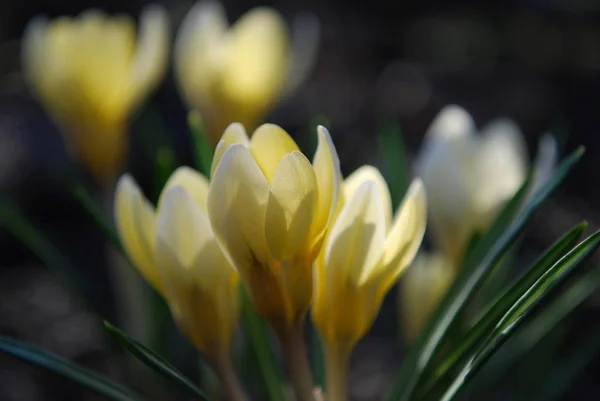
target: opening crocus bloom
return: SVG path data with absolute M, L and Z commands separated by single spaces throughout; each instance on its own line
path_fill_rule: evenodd
M 239 319 L 238 274 L 225 257 L 213 233 L 206 210 L 209 185 L 207 179 L 197 172 L 187 167 L 181 167 L 172 174 L 160 196 L 157 210 L 147 201 L 134 181 L 129 175 L 122 176 L 117 185 L 115 204 L 116 225 L 126 252 L 133 264 L 153 287 L 162 294 L 167 301 L 178 325 L 196 347 L 212 362 L 226 356 Z
M 152 5 L 142 12 L 137 40 L 134 22 L 127 16 L 110 17 L 96 10 L 86 11 L 76 18 L 61 17 L 51 21 L 39 17 L 32 20 L 25 31 L 22 50 L 24 73 L 31 88 L 49 114 L 65 134 L 69 147 L 79 160 L 84 163 L 100 181 L 109 182 L 116 177 L 126 154 L 127 147 L 126 128 L 127 119 L 131 112 L 157 85 L 166 71 L 168 59 L 168 19 L 163 9 Z
M 426 224 L 426 195 L 420 180 L 414 180 L 393 220 L 389 190 L 385 181 L 377 169 L 369 165 L 357 170 L 344 181 L 344 203 L 328 234 L 325 247 L 318 259 L 315 277 L 316 285 L 311 313 L 316 327 L 326 345 L 337 344 L 349 349 L 369 330 L 377 314 L 384 296 L 412 261 L 422 241 Z
M 235 123 L 228 127 L 217 147 L 213 163 L 213 175 L 208 196 L 208 210 L 214 231 L 236 267 L 257 311 L 267 320 L 289 325 L 302 318 L 310 305 L 312 293 L 312 264 L 321 247 L 328 225 L 337 204 L 340 177 L 338 157 L 328 132 L 323 126 L 318 128 L 319 144 L 312 164 L 299 150 L 292 138 L 281 127 L 271 124 L 264 124 L 257 129 L 250 140 L 241 124 Z
M 520 131 L 514 122 L 507 119 L 500 119 L 492 122 L 478 134 L 471 116 L 463 109 L 457 106 L 448 106 L 441 111 L 432 124 L 426 136 L 417 165 L 417 173 L 422 179 L 427 190 L 429 202 L 430 224 L 436 245 L 456 267 L 460 266 L 464 251 L 472 235 L 487 228 L 503 204 L 515 194 L 525 180 L 529 164 L 526 147 Z
M 292 42 L 285 22 L 280 14 L 272 8 L 260 7 L 250 10 L 230 27 L 221 3 L 214 1 L 199 2 L 189 11 L 178 33 L 174 53 L 174 67 L 182 96 L 189 106 L 200 111 L 209 132 L 216 141 L 231 121 L 239 121 L 250 130 L 254 130 L 272 106 L 282 97 L 292 92 L 304 79 L 312 68 L 318 45 L 319 27 L 316 19 L 306 16 L 295 21 Z
M 417 256 L 400 281 L 401 292 L 398 299 L 400 318 L 405 343 L 409 344 L 416 338 L 454 280 L 455 276 L 455 270 L 452 264 L 444 258 L 443 254 L 428 254 L 422 253 Z

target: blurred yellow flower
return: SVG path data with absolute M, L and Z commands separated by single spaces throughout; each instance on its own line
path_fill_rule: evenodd
M 152 5 L 144 10 L 140 19 L 140 28 L 137 37 L 134 22 L 127 16 L 110 17 L 97 10 L 86 11 L 76 18 L 61 17 L 49 22 L 45 18 L 38 17 L 32 20 L 25 31 L 22 52 L 24 73 L 31 88 L 49 114 L 65 134 L 68 145 L 77 158 L 86 165 L 98 180 L 108 184 L 116 177 L 127 153 L 127 120 L 133 110 L 162 79 L 168 63 L 168 19 L 163 9 Z
M 299 150 L 292 138 L 281 127 L 266 123 L 257 129 L 250 140 L 241 124 L 235 123 L 228 127 L 217 147 L 213 163 L 213 175 L 208 196 L 208 210 L 214 231 L 236 267 L 257 311 L 272 324 L 289 327 L 303 320 L 311 302 L 313 282 L 312 264 L 321 247 L 330 220 L 337 204 L 340 175 L 337 154 L 328 132 L 323 126 L 318 128 L 319 144 L 312 164 Z
M 311 313 L 314 324 L 323 341 L 327 363 L 327 400 L 345 400 L 345 373 L 348 367 L 348 359 L 353 348 L 369 329 L 378 313 L 385 295 L 412 261 L 421 243 L 425 230 L 427 213 L 425 192 L 419 178 L 413 181 L 402 204 L 393 219 L 389 189 L 384 179 L 375 167 L 365 166 L 352 173 L 344 182 L 344 202 L 327 236 L 326 242 L 316 264 L 315 288 Z
M 426 136 L 417 164 L 417 173 L 423 180 L 429 198 L 430 227 L 437 247 L 456 267 L 460 266 L 466 246 L 474 232 L 486 230 L 502 205 L 515 194 L 526 178 L 528 167 L 528 159 L 526 145 L 520 131 L 513 121 L 506 119 L 500 119 L 492 122 L 478 135 L 472 118 L 465 110 L 457 106 L 448 106 L 441 111 L 432 124 Z
M 161 193 L 156 212 L 129 175 L 123 175 L 116 186 L 115 213 L 116 225 L 126 252 L 135 266 L 151 285 L 165 297 L 179 327 L 196 347 L 213 363 L 219 363 L 219 359 L 227 356 L 232 338 L 238 323 L 239 305 L 238 274 L 223 254 L 212 230 L 207 213 L 208 180 L 198 172 L 186 167 L 181 167 L 172 174 Z
M 197 3 L 188 13 L 178 33 L 174 51 L 174 62 L 175 72 L 182 96 L 189 106 L 200 111 L 211 137 L 216 141 L 230 123 L 239 122 L 252 132 L 260 123 L 277 101 L 293 92 L 304 80 L 312 68 L 318 47 L 319 27 L 316 18 L 309 16 L 296 19 L 291 40 L 286 23 L 276 10 L 266 7 L 260 7 L 250 10 L 230 27 L 223 6 L 217 1 L 203 1 Z
M 455 270 L 452 264 L 440 254 L 428 254 L 422 253 L 417 256 L 400 281 L 399 311 L 404 340 L 408 344 L 413 342 L 443 297 L 455 278 Z

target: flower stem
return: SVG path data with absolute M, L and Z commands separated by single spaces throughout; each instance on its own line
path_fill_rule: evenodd
M 296 396 L 296 401 L 315 401 L 313 379 L 308 358 L 306 346 L 304 339 L 304 317 L 293 324 L 271 324 L 280 342 L 289 372 L 291 384 Z
M 236 373 L 232 365 L 231 360 L 227 352 L 219 352 L 220 355 L 209 359 L 212 359 L 212 364 L 221 383 L 222 389 L 226 396 L 227 400 L 232 401 L 247 401 L 248 399 L 244 391 Z
M 348 373 L 351 348 L 344 344 L 334 343 L 327 343 L 325 346 L 326 372 L 326 399 L 329 401 L 347 401 L 347 377 Z

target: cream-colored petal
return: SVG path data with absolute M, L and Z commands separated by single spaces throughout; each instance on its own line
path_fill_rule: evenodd
M 188 269 L 197 257 L 199 250 L 203 248 L 206 243 L 214 239 L 208 217 L 183 186 L 172 186 L 164 195 L 162 207 L 158 215 L 157 230 L 157 242 L 170 247 L 183 267 Z
M 424 186 L 420 179 L 416 178 L 412 183 L 408 190 L 404 200 L 400 206 L 391 229 L 385 241 L 385 249 L 382 266 L 386 271 L 381 273 L 387 276 L 386 280 L 388 289 L 394 283 L 414 258 L 421 244 L 425 232 L 427 220 L 427 201 Z
M 289 51 L 289 35 L 285 21 L 276 10 L 266 7 L 258 7 L 249 11 L 233 24 L 227 37 L 227 58 L 222 68 L 222 74 L 220 78 L 220 90 L 225 99 L 229 99 L 239 106 L 243 106 L 259 110 L 263 110 L 275 101 L 278 95 L 283 89 Z
M 268 260 L 270 256 L 265 236 L 265 217 L 267 204 L 269 196 L 269 184 L 247 148 L 240 144 L 233 144 L 225 152 L 215 171 L 208 194 L 208 211 L 213 230 L 238 270 L 249 269 L 257 264 Z
M 115 222 L 120 238 L 129 258 L 144 277 L 156 290 L 164 294 L 163 287 L 154 260 L 154 244 L 156 232 L 155 223 L 155 216 L 153 208 L 143 196 L 139 188 L 131 176 L 125 174 L 119 180 L 116 187 L 115 202 Z
M 390 228 L 392 220 L 392 204 L 388 186 L 384 178 L 378 169 L 369 165 L 365 165 L 356 170 L 344 180 L 343 189 L 345 199 L 349 199 L 357 188 L 363 183 L 367 181 L 372 181 L 376 184 L 383 202 L 383 209 L 385 214 L 386 228 L 386 232 Z
M 398 299 L 404 339 L 408 343 L 412 342 L 418 335 L 454 280 L 455 271 L 451 263 L 440 254 L 419 254 L 404 275 L 400 281 L 401 292 Z
M 266 218 L 265 229 L 267 242 L 271 253 L 275 258 L 282 261 L 297 255 L 306 250 L 309 233 L 315 212 L 318 194 L 317 182 L 313 168 L 307 158 L 301 152 L 295 151 L 284 156 L 276 169 L 271 187 L 271 191 L 266 211 Z
M 228 28 L 228 24 L 223 6 L 218 1 L 200 1 L 193 6 L 184 19 L 178 32 L 174 48 L 174 69 L 179 88 L 189 107 L 200 109 L 210 102 L 214 91 L 213 87 L 218 79 L 224 55 L 223 42 Z
M 176 169 L 169 178 L 160 194 L 157 206 L 157 211 L 160 213 L 165 196 L 168 191 L 175 186 L 182 186 L 186 191 L 196 202 L 205 213 L 207 209 L 207 200 L 209 185 L 209 181 L 199 172 L 187 166 L 183 166 Z
M 338 280 L 348 280 L 358 287 L 380 263 L 384 251 L 385 231 L 385 217 L 382 206 L 383 202 L 376 183 L 372 181 L 367 181 L 359 186 L 344 206 L 331 229 L 327 242 L 325 253 L 326 282 L 332 285 Z
M 290 96 L 304 83 L 311 72 L 316 62 L 319 48 L 320 34 L 320 25 L 318 17 L 311 13 L 305 13 L 294 18 L 292 26 L 292 36 L 291 51 L 288 58 L 287 69 L 287 76 L 284 89 L 281 94 L 281 97 Z
M 445 107 L 440 111 L 431 124 L 426 134 L 425 139 L 426 143 L 435 140 L 445 140 L 467 136 L 474 135 L 476 130 L 474 121 L 470 114 L 462 107 L 455 105 L 450 105 Z
M 333 220 L 341 200 L 340 191 L 340 183 L 342 179 L 340 164 L 338 155 L 328 130 L 322 126 L 318 126 L 317 130 L 318 134 L 318 146 L 313 159 L 313 166 L 315 171 L 319 192 L 317 213 L 314 219 L 312 233 L 313 237 L 319 236 Z
M 131 84 L 131 107 L 135 107 L 148 93 L 156 87 L 165 74 L 169 60 L 168 54 L 170 37 L 170 32 L 168 16 L 165 9 L 161 6 L 153 4 L 145 8 L 142 12 L 140 19 L 138 40 L 136 49 L 132 59 L 130 80 Z
M 528 160 L 526 144 L 519 128 L 511 119 L 499 119 L 492 122 L 482 130 L 475 171 L 477 189 L 474 193 L 474 205 L 477 216 L 477 226 L 482 229 L 487 228 L 504 202 L 514 195 L 526 178 L 528 167 Z
M 222 136 L 215 150 L 212 162 L 211 169 L 211 178 L 214 174 L 214 172 L 223 155 L 229 146 L 236 143 L 241 144 L 248 147 L 250 142 L 247 134 L 245 129 L 243 125 L 239 123 L 232 123 L 227 127 Z
M 256 162 L 261 169 L 264 175 L 271 184 L 278 164 L 285 155 L 295 151 L 299 151 L 298 146 L 288 133 L 280 127 L 274 124 L 264 124 L 257 128 L 250 140 L 250 150 Z

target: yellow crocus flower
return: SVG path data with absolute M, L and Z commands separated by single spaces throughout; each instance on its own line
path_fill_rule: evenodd
M 236 267 L 257 311 L 268 321 L 290 326 L 303 318 L 310 305 L 312 294 L 312 264 L 320 249 L 337 202 L 340 177 L 338 157 L 328 131 L 323 127 L 318 128 L 319 144 L 312 164 L 299 150 L 292 138 L 279 126 L 271 124 L 261 125 L 249 140 L 243 125 L 236 123 L 228 127 L 217 147 L 213 163 L 213 175 L 208 196 L 208 210 L 214 231 Z
M 37 17 L 30 22 L 24 34 L 22 53 L 24 73 L 29 85 L 48 113 L 65 134 L 67 144 L 76 157 L 87 166 L 97 179 L 108 184 L 116 177 L 127 153 L 127 120 L 133 110 L 157 85 L 166 71 L 168 59 L 168 21 L 165 11 L 157 6 L 150 6 L 142 12 L 137 40 L 134 22 L 127 16 L 110 17 L 97 10 L 86 11 L 76 18 L 61 17 L 48 22 L 45 18 Z
M 416 338 L 450 286 L 454 282 L 455 270 L 451 262 L 445 259 L 443 255 L 438 253 L 430 254 L 421 253 L 417 256 L 400 281 L 400 296 L 398 297 L 400 317 L 405 343 L 410 344 Z
M 190 108 L 199 110 L 211 136 L 216 142 L 224 130 L 231 122 L 238 121 L 252 132 L 278 100 L 289 94 L 300 85 L 312 68 L 318 46 L 318 24 L 316 18 L 306 17 L 295 21 L 294 34 L 291 40 L 286 23 L 277 11 L 268 7 L 257 7 L 247 12 L 230 27 L 222 5 L 215 1 L 200 1 L 190 10 L 182 24 L 177 36 L 174 53 L 175 72 L 182 96 Z
M 518 128 L 510 119 L 500 119 L 492 122 L 478 134 L 471 116 L 463 109 L 457 106 L 448 106 L 441 111 L 432 124 L 426 136 L 417 165 L 417 174 L 422 178 L 428 194 L 429 202 L 430 225 L 437 248 L 458 268 L 461 264 L 464 252 L 469 240 L 475 232 L 486 230 L 502 205 L 515 194 L 526 178 L 528 167 L 528 159 L 526 145 Z
M 132 178 L 127 174 L 121 177 L 117 184 L 115 200 L 115 218 L 118 231 L 127 254 L 134 265 L 146 279 L 166 300 L 180 329 L 217 369 L 227 361 L 231 341 L 239 320 L 239 276 L 222 252 L 211 227 L 207 212 L 208 180 L 199 173 L 187 167 L 181 167 L 172 174 L 161 193 L 156 210 L 144 196 Z
M 419 178 L 414 180 L 394 218 L 388 186 L 378 170 L 370 166 L 363 166 L 344 180 L 344 202 L 327 236 L 326 243 L 316 263 L 315 288 L 311 312 L 313 321 L 323 341 L 327 362 L 327 400 L 340 401 L 345 399 L 345 374 L 350 353 L 355 345 L 368 331 L 377 315 L 385 295 L 412 261 L 421 243 L 425 231 L 427 211 L 425 191 Z

